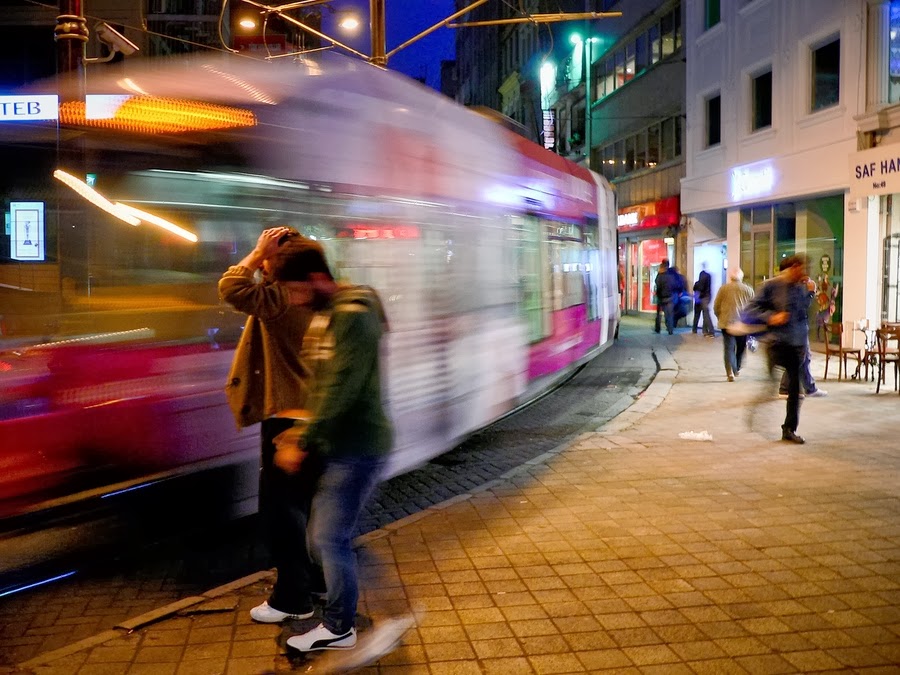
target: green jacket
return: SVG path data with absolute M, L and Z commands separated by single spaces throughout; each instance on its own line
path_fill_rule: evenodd
M 311 413 L 310 421 L 297 423 L 303 430 L 299 443 L 303 448 L 328 456 L 381 456 L 389 452 L 392 442 L 392 430 L 383 406 L 380 376 L 379 342 L 387 326 L 382 303 L 373 289 L 360 286 L 340 287 L 331 300 L 330 306 L 314 315 L 304 338 L 301 358 L 314 376 L 307 405 Z
M 239 311 L 249 315 L 235 352 L 225 389 L 229 404 L 239 428 L 252 425 L 283 410 L 305 408 L 311 374 L 300 361 L 300 347 L 312 314 L 309 309 L 290 305 L 288 291 L 277 283 L 255 282 L 253 270 L 240 266 L 231 266 L 217 284 L 221 298 Z

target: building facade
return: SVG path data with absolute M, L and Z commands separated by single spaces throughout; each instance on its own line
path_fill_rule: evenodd
M 845 316 L 850 319 L 868 318 L 872 327 L 878 323 L 900 321 L 900 51 L 900 0 L 872 0 L 865 3 L 867 53 L 870 54 L 866 69 L 866 108 L 857 118 L 859 149 L 850 159 L 850 188 L 847 203 L 847 230 L 854 233 L 846 242 L 848 262 L 865 266 L 865 277 L 848 279 L 844 307 Z
M 619 262 L 623 310 L 627 312 L 656 311 L 655 282 L 660 263 L 666 258 L 691 280 L 693 272 L 688 266 L 686 235 L 680 205 L 680 182 L 684 174 L 685 62 L 682 1 L 678 0 L 631 2 L 611 3 L 610 10 L 622 10 L 622 18 L 605 20 L 594 27 L 596 43 L 585 43 L 591 84 L 585 128 L 591 168 L 605 176 L 616 187 L 619 219 Z M 713 265 L 722 248 L 713 244 L 708 255 Z
M 824 340 L 824 323 L 857 319 L 874 313 L 874 271 L 866 256 L 876 243 L 877 218 L 869 213 L 869 199 L 850 209 L 848 159 L 858 151 L 859 118 L 867 114 L 866 55 L 872 46 L 868 25 L 871 6 L 863 0 L 742 0 L 730 3 L 713 0 L 685 0 L 685 36 L 687 67 L 686 175 L 682 182 L 681 205 L 688 222 L 688 254 L 696 258 L 702 241 L 725 240 L 728 267 L 741 266 L 747 282 L 755 286 L 777 273 L 779 261 L 792 253 L 805 253 L 811 258 L 810 273 L 818 282 L 818 294 L 810 313 L 810 339 Z
M 514 9 L 508 4 L 488 3 L 465 16 L 466 22 L 509 18 L 529 13 L 576 12 L 620 12 L 622 16 L 536 25 L 527 23 L 488 28 L 461 28 L 457 40 L 460 103 L 492 108 L 514 120 L 545 147 L 603 174 L 617 187 L 620 222 L 620 279 L 624 311 L 655 311 L 655 274 L 662 259 L 669 258 L 683 268 L 687 260 L 680 207 L 680 181 L 684 174 L 683 134 L 685 110 L 685 74 L 682 0 L 573 0 L 569 2 L 527 2 Z

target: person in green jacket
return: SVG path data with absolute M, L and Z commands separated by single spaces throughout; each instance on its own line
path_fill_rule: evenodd
M 380 372 L 380 340 L 387 327 L 383 305 L 374 290 L 368 287 L 339 285 L 332 276 L 322 248 L 316 241 L 302 239 L 306 251 L 302 261 L 283 282 L 295 301 L 315 311 L 303 340 L 301 359 L 312 374 L 306 418 L 276 438 L 275 464 L 290 474 L 301 472 L 309 461 L 321 463 L 320 475 L 313 494 L 308 533 L 311 556 L 323 566 L 327 597 L 322 622 L 316 628 L 288 639 L 288 646 L 304 652 L 326 649 L 349 649 L 356 645 L 355 618 L 359 594 L 355 555 L 352 548 L 352 539 L 361 510 L 375 488 L 392 443 L 392 429 L 385 412 L 382 396 Z
M 218 287 L 221 298 L 239 311 L 248 315 L 233 360 L 226 387 L 226 396 L 239 428 L 260 423 L 261 455 L 259 490 L 259 510 L 268 549 L 277 572 L 277 580 L 269 598 L 250 612 L 252 620 L 264 623 L 279 623 L 288 619 L 311 617 L 313 612 L 312 593 L 325 591 L 322 572 L 309 556 L 306 533 L 312 488 L 317 478 L 314 463 L 309 462 L 302 473 L 288 475 L 274 467 L 274 437 L 293 426 L 292 411 L 305 408 L 311 374 L 301 362 L 300 348 L 312 314 L 311 309 L 292 301 L 291 293 L 283 282 L 297 264 L 295 243 L 300 235 L 296 229 L 276 226 L 262 232 L 253 250 L 223 274 Z

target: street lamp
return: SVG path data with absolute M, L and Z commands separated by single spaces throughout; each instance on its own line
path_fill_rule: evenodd
M 584 39 L 578 34 L 572 34 L 571 39 L 573 44 L 582 46 L 583 50 L 583 68 L 585 79 L 585 139 L 584 143 L 585 153 L 585 165 L 589 170 L 591 167 L 592 131 L 592 113 L 593 97 L 592 64 L 593 51 L 592 44 L 600 41 L 599 38 L 591 37 Z

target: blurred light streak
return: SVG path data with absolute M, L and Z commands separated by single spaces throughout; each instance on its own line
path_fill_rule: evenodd
M 85 199 L 101 209 L 131 225 L 136 226 L 140 225 L 140 220 L 127 212 L 118 205 L 112 203 L 97 192 L 83 181 L 62 170 L 58 169 L 54 171 L 53 176 L 69 187 Z
M 253 112 L 245 109 L 180 99 L 145 96 L 134 96 L 124 102 L 114 111 L 114 115 L 100 119 L 91 118 L 87 114 L 85 101 L 71 101 L 60 104 L 59 115 L 60 122 L 68 125 L 87 126 L 122 131 L 152 134 L 161 133 L 180 133 L 256 126 L 257 121 Z
M 142 95 L 149 96 L 149 92 L 146 91 L 139 86 L 130 78 L 124 78 L 118 81 L 117 83 L 124 88 L 134 92 L 134 93 Z
M 15 588 L 0 592 L 0 598 L 4 597 L 23 591 L 44 585 L 70 577 L 76 574 L 78 572 L 74 570 L 66 573 L 43 580 Z
M 127 213 L 139 219 L 143 222 L 153 224 L 189 241 L 196 243 L 199 239 L 196 235 L 183 228 L 160 217 L 155 215 L 125 204 L 117 202 L 115 206 L 122 209 Z
M 235 76 L 229 73 L 223 72 L 209 65 L 204 65 L 202 68 L 221 77 L 227 81 L 233 84 L 251 96 L 255 101 L 266 104 L 275 105 L 277 101 L 251 83 L 241 78 Z
M 160 482 L 161 481 L 155 480 L 157 481 L 151 481 L 115 491 L 101 495 L 101 499 L 104 499 L 119 495 L 137 490 L 148 487 Z

